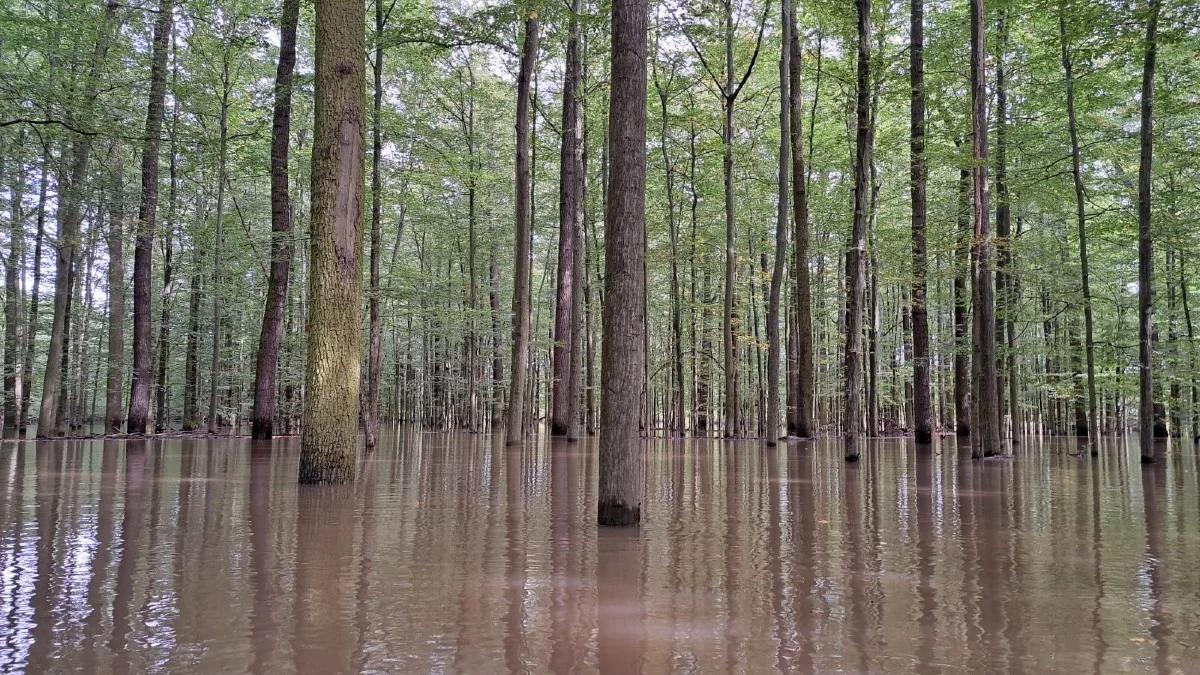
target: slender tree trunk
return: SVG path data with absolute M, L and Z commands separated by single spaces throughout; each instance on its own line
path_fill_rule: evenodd
M 646 98 L 646 0 L 614 0 L 612 18 L 612 53 L 609 135 L 611 156 L 610 189 L 605 222 L 605 302 L 603 307 L 602 386 L 599 461 L 598 524 L 621 527 L 640 523 L 641 493 L 641 444 L 638 415 L 642 394 L 645 322 L 640 310 L 645 282 L 644 273 Z
M 216 216 L 216 222 L 213 252 L 212 291 L 212 337 L 210 369 L 208 420 L 207 424 L 209 433 L 216 434 L 221 425 L 219 418 L 220 412 L 219 406 L 222 315 L 222 262 L 224 210 L 227 176 L 228 113 L 232 86 L 228 48 L 223 55 L 222 74 L 222 95 L 220 100 Z
M 661 81 L 655 64 L 654 83 L 660 106 L 661 119 L 660 136 L 660 150 L 664 167 L 669 241 L 671 253 L 671 312 L 672 348 L 671 361 L 672 368 L 671 411 L 675 431 L 681 435 L 686 432 L 685 395 L 685 386 L 682 343 L 683 343 L 678 257 L 679 251 L 679 238 L 675 191 L 675 165 L 671 159 L 669 151 L 669 112 L 668 107 L 670 88 L 676 74 L 673 67 L 665 83 Z
M 188 330 L 185 355 L 184 395 L 182 431 L 193 431 L 199 428 L 199 317 L 201 305 L 201 291 L 202 277 L 200 271 L 201 252 L 193 239 L 192 270 L 189 293 Z
M 574 371 L 579 367 L 576 347 L 578 327 L 574 320 L 575 305 L 579 303 L 574 261 L 581 212 L 580 191 L 582 164 L 582 117 L 580 113 L 580 93 L 581 67 L 579 14 L 582 10 L 581 0 L 571 0 L 563 91 L 560 164 L 559 209 L 560 226 L 558 248 L 557 276 L 552 361 L 552 392 L 550 432 L 555 435 L 567 435 L 572 423 L 569 416 L 573 409 L 572 402 L 579 394 L 571 385 Z
M 1075 103 L 1075 86 L 1072 57 L 1068 43 L 1065 8 L 1060 7 L 1058 17 L 1062 64 L 1065 78 L 1068 127 L 1071 145 L 1072 172 L 1075 200 L 1081 282 L 1081 298 L 1083 306 L 1084 330 L 1084 343 L 1087 373 L 1087 417 L 1081 435 L 1090 436 L 1093 452 L 1098 435 L 1098 407 L 1095 377 L 1093 309 L 1090 286 L 1084 185 L 1082 175 L 1082 161 Z
M 1142 463 L 1155 462 L 1154 431 L 1153 344 L 1153 244 L 1151 209 L 1153 142 L 1153 101 L 1157 46 L 1157 26 L 1160 9 L 1160 0 L 1149 0 L 1140 107 L 1140 157 L 1138 183 L 1138 238 L 1139 354 L 1139 442 Z
M 790 408 L 789 431 L 802 438 L 811 437 L 813 433 L 812 409 L 813 405 L 813 340 L 811 286 L 809 263 L 810 232 L 808 198 L 808 171 L 806 167 L 803 128 L 803 105 L 801 84 L 802 68 L 802 56 L 794 2 L 789 2 L 786 12 L 788 43 L 788 84 L 791 179 L 794 237 L 795 241 L 793 259 L 795 322 L 794 338 L 795 370 L 793 387 L 794 399 Z
M 854 207 L 853 223 L 846 258 L 847 311 L 846 316 L 846 339 L 844 357 L 844 415 L 845 457 L 846 461 L 857 461 L 860 455 L 859 440 L 863 432 L 861 401 L 863 317 L 862 310 L 865 292 L 865 269 L 866 239 L 869 203 L 869 174 L 872 156 L 870 121 L 870 66 L 871 60 L 872 0 L 856 0 L 857 19 L 857 78 Z
M 915 441 L 921 445 L 932 441 L 932 413 L 930 395 L 930 351 L 927 304 L 927 279 L 926 198 L 928 175 L 925 154 L 925 115 L 926 99 L 924 79 L 924 0 L 911 0 L 910 33 L 910 76 L 911 92 L 910 115 L 910 144 L 911 216 L 913 269 L 911 313 L 913 350 L 913 412 Z
M 174 239 L 177 215 L 178 179 L 178 162 L 177 151 L 179 116 L 179 106 L 177 98 L 173 104 L 169 149 L 169 181 L 168 216 L 163 235 L 163 286 L 159 333 L 157 347 L 156 403 L 155 424 L 157 433 L 165 432 L 170 427 L 168 365 L 170 354 L 170 322 L 172 303 L 174 297 L 173 274 Z M 173 60 L 172 89 L 178 84 L 178 51 L 173 39 Z
M 382 363 L 381 347 L 382 329 L 380 310 L 381 292 L 380 279 L 382 182 L 381 175 L 382 133 L 381 122 L 384 51 L 383 42 L 385 22 L 382 0 L 375 0 L 374 86 L 372 116 L 372 132 L 371 187 L 372 193 L 370 238 L 368 319 L 369 330 L 366 397 L 362 415 L 366 450 L 371 451 L 377 447 L 380 425 L 379 394 Z
M 997 313 L 994 328 L 997 344 L 1006 343 L 1006 327 L 1014 314 L 1013 299 L 1011 288 L 1014 271 L 1012 256 L 1011 211 L 1007 175 L 1007 125 L 1008 111 L 1005 62 L 1008 45 L 1007 9 L 1002 9 L 997 22 L 997 31 L 999 35 L 995 70 L 997 103 L 996 108 L 996 262 L 995 286 L 998 295 L 997 304 L 1000 309 Z M 997 358 L 997 394 L 1002 438 L 1015 438 L 1017 430 L 1005 426 L 1005 407 L 1003 401 L 1007 392 L 1007 383 L 1015 376 L 1008 367 L 1012 354 L 1012 347 L 1010 343 Z M 1015 420 L 1014 410 L 1017 404 L 1014 396 L 1008 401 L 1009 419 Z
M 790 157 L 791 129 L 790 61 L 792 16 L 791 0 L 783 0 L 781 10 L 782 37 L 779 67 L 780 101 L 779 121 L 780 127 L 780 139 L 778 165 L 778 196 L 774 259 L 771 276 L 766 320 L 768 350 L 767 369 L 767 400 L 766 441 L 769 446 L 774 446 L 781 430 L 780 394 L 779 390 L 781 350 L 779 311 L 788 249 Z
M 526 422 L 524 413 L 529 352 L 531 301 L 532 189 L 530 151 L 531 147 L 530 92 L 538 49 L 539 20 L 537 11 L 530 11 L 524 22 L 523 48 L 517 86 L 515 188 L 514 273 L 512 328 L 511 376 L 506 431 L 506 444 L 513 445 L 523 441 Z
M 125 234 L 124 219 L 125 208 L 123 150 L 119 144 L 114 144 L 110 155 L 112 178 L 109 212 L 108 243 L 108 321 L 107 338 L 108 348 L 106 385 L 105 434 L 119 434 L 124 426 L 123 387 L 124 361 L 125 287 L 125 266 L 123 248 Z
M 89 134 L 79 134 L 72 143 L 71 158 L 65 182 L 60 180 L 58 217 L 59 222 L 53 315 L 38 421 L 37 437 L 46 438 L 62 434 L 59 417 L 64 377 L 63 362 L 66 348 L 70 301 L 72 288 L 71 278 L 80 236 L 80 228 L 83 214 L 82 205 L 93 137 Z M 98 97 L 99 75 L 104 63 L 109 45 L 118 23 L 116 16 L 118 5 L 114 0 L 110 0 L 106 6 L 104 18 L 85 80 L 79 119 L 84 129 L 91 120 L 92 111 Z
M 329 0 L 317 4 L 313 150 L 312 155 L 308 345 L 304 415 L 299 467 L 300 483 L 341 483 L 354 479 L 360 373 L 361 286 L 360 265 L 364 127 L 365 70 L 362 56 L 365 52 L 365 7 L 361 0 Z
M 27 317 L 22 372 L 23 390 L 21 394 L 20 413 L 18 428 L 20 436 L 25 437 L 31 405 L 31 396 L 33 381 L 33 366 L 35 341 L 38 330 L 42 252 L 45 232 L 45 223 L 48 181 L 48 169 L 50 152 L 48 146 L 44 146 L 39 175 L 39 192 L 36 219 L 36 227 L 30 289 L 30 306 Z
M 965 167 L 960 169 L 958 188 L 958 234 L 955 252 L 955 274 L 953 283 L 954 299 L 954 357 L 953 361 L 956 431 L 958 437 L 969 437 L 971 432 L 970 351 L 970 341 L 968 325 L 970 302 L 968 291 L 968 279 L 971 266 L 970 253 L 972 236 L 970 205 L 971 172 Z
M 987 166 L 987 126 L 985 66 L 986 57 L 984 0 L 971 0 L 971 58 L 972 144 L 975 240 L 974 245 L 975 273 L 973 290 L 974 346 L 978 375 L 974 387 L 974 405 L 978 434 L 972 445 L 975 457 L 987 457 L 1000 453 L 996 347 L 993 262 L 993 241 L 988 203 Z
M 153 31 L 151 78 L 141 165 L 141 197 L 135 243 L 133 289 L 133 362 L 127 428 L 128 433 L 142 434 L 146 432 L 150 408 L 150 392 L 153 379 L 152 340 L 152 270 L 153 246 L 157 224 L 157 213 L 159 186 L 159 159 L 166 87 L 166 66 L 173 20 L 173 0 L 161 0 Z
M 735 97 L 733 45 L 734 29 L 732 10 L 732 0 L 724 0 L 725 53 L 726 57 L 725 82 L 723 90 L 723 120 L 722 133 L 725 221 L 725 269 L 722 323 L 723 358 L 725 394 L 724 423 L 724 436 L 729 437 L 738 434 L 740 405 L 738 389 L 738 350 L 734 323 L 736 276 L 735 217 L 733 182 L 733 140 Z
M 280 347 L 293 251 L 291 205 L 288 180 L 292 80 L 296 56 L 296 35 L 300 0 L 284 0 L 280 24 L 280 50 L 275 81 L 271 147 L 271 215 L 272 223 L 271 262 L 266 300 L 257 354 L 251 432 L 255 439 L 270 439 L 274 432 L 275 400 Z
M 5 261 L 5 293 L 4 310 L 5 332 L 3 359 L 3 438 L 17 438 L 21 413 L 20 409 L 25 383 L 22 377 L 20 322 L 22 306 L 24 301 L 20 286 L 25 249 L 24 216 L 22 203 L 25 183 L 25 167 L 23 159 L 25 133 L 21 133 L 13 151 L 15 170 L 10 186 L 10 243 L 8 255 Z

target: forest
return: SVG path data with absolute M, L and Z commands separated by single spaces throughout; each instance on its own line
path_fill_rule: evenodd
M 602 519 L 607 497 L 616 521 L 638 517 L 628 478 L 641 437 L 843 438 L 845 459 L 858 459 L 861 438 L 913 434 L 919 444 L 948 433 L 969 438 L 974 457 L 1005 455 L 1028 434 L 1138 435 L 1143 461 L 1153 461 L 1165 437 L 1200 437 L 1200 357 L 1193 320 L 1200 227 L 1200 5 L 1193 0 L 1084 2 L 1077 0 L 796 0 L 427 2 L 419 0 L 135 0 L 11 0 L 0 11 L 0 250 L 4 266 L 3 435 L 303 434 L 301 478 L 320 482 L 350 478 L 360 431 L 370 451 L 384 424 L 501 434 L 513 445 L 535 434 L 600 437 Z

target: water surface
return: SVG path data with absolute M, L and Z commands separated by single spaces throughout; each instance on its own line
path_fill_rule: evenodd
M 510 449 L 488 436 L 396 432 L 362 466 L 358 484 L 339 488 L 296 486 L 297 439 L 262 444 L 243 439 L 5 442 L 0 456 L 0 671 L 264 672 L 733 671 L 1041 672 L 1194 671 L 1200 662 L 1200 497 L 1194 448 L 1172 449 L 1155 465 L 1143 467 L 1130 443 L 1108 440 L 1097 460 L 1075 457 L 1074 439 L 1025 439 L 1013 459 L 974 462 L 948 438 L 929 452 L 903 440 L 874 441 L 858 464 L 846 465 L 836 442 L 797 443 L 772 449 L 751 441 L 655 440 L 646 444 L 644 524 L 638 529 L 600 530 L 594 524 L 596 445 L 552 441 Z

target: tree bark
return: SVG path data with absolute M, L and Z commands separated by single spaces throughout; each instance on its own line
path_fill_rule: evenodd
M 360 375 L 361 280 L 360 267 L 365 78 L 363 56 L 365 52 L 365 8 L 361 0 L 326 0 L 316 5 L 316 51 L 313 148 L 312 155 L 308 347 L 303 428 L 298 476 L 301 483 L 343 483 L 354 479 Z
M 915 441 L 921 445 L 932 441 L 932 413 L 930 395 L 930 350 L 927 303 L 927 249 L 926 224 L 928 172 L 925 155 L 925 115 L 926 99 L 924 79 L 924 0 L 911 0 L 910 31 L 910 77 L 911 91 L 910 114 L 910 173 L 912 248 L 913 268 L 911 312 L 913 350 L 913 415 Z
M 178 161 L 177 152 L 179 117 L 179 105 L 177 99 L 173 103 L 169 150 L 169 180 L 168 215 L 163 234 L 163 285 L 159 332 L 157 348 L 156 401 L 155 424 L 156 432 L 161 433 L 170 427 L 170 414 L 169 410 L 170 392 L 168 373 L 170 350 L 170 321 L 172 302 L 174 297 L 173 276 L 174 239 L 177 216 L 178 178 Z M 172 88 L 176 88 L 178 81 L 178 51 L 172 38 L 173 73 L 172 78 Z
M 49 148 L 44 145 L 39 174 L 39 192 L 36 219 L 36 227 L 30 289 L 30 307 L 27 316 L 22 371 L 22 379 L 24 386 L 21 396 L 18 430 L 21 437 L 25 436 L 28 425 L 33 378 L 33 367 L 35 340 L 38 329 L 42 251 L 44 238 L 48 182 Z
M 291 210 L 288 179 L 292 82 L 296 53 L 296 37 L 300 0 L 284 0 L 280 24 L 280 49 L 275 82 L 271 145 L 271 218 L 272 226 L 271 259 L 266 300 L 257 354 L 251 432 L 254 439 L 268 439 L 273 436 L 276 401 L 276 383 L 293 249 Z
M 644 353 L 642 303 L 644 284 L 646 93 L 646 0 L 614 0 L 612 18 L 612 56 L 609 131 L 611 166 L 605 224 L 605 302 L 603 306 L 602 387 L 599 455 L 598 521 L 600 525 L 628 526 L 640 523 L 641 491 L 641 442 L 638 417 L 642 393 Z
M 151 78 L 141 168 L 141 191 L 134 259 L 133 296 L 134 312 L 133 359 L 127 431 L 134 434 L 145 434 L 150 410 L 150 391 L 153 380 L 152 343 L 152 271 L 153 245 L 157 223 L 157 207 L 159 188 L 159 159 L 166 87 L 166 68 L 170 35 L 173 23 L 173 0 L 161 0 L 153 31 Z
M 531 147 L 530 92 L 538 49 L 539 20 L 537 11 L 530 11 L 525 20 L 523 46 L 517 88 L 516 125 L 514 266 L 511 361 L 511 373 L 506 430 L 506 443 L 511 446 L 523 440 L 526 422 L 524 413 L 529 352 L 531 302 L 532 186 L 530 151 Z
M 1139 357 L 1139 444 L 1142 463 L 1155 462 L 1153 363 L 1153 269 L 1152 194 L 1153 134 L 1153 102 L 1157 47 L 1157 26 L 1160 9 L 1160 0 L 1149 0 L 1140 106 L 1140 150 L 1138 184 L 1138 237 Z
M 222 267 L 224 211 L 227 177 L 228 115 L 232 86 L 230 56 L 228 47 L 222 57 L 222 92 L 219 106 L 218 179 L 216 206 L 216 219 L 213 252 L 212 288 L 212 338 L 210 364 L 209 401 L 207 426 L 209 433 L 216 434 L 221 425 L 219 405 L 222 314 L 223 295 L 221 290 L 223 271 Z
M 953 371 L 955 406 L 955 428 L 957 437 L 969 437 L 971 432 L 970 353 L 970 342 L 968 323 L 970 304 L 968 288 L 968 277 L 970 270 L 970 251 L 972 238 L 970 205 L 971 171 L 963 166 L 959 171 L 958 192 L 958 232 L 955 253 L 955 271 L 953 283 L 954 299 L 954 348 Z
M 185 352 L 183 416 L 182 431 L 193 431 L 199 428 L 199 315 L 202 298 L 201 293 L 202 277 L 200 271 L 201 251 L 193 238 L 192 272 L 189 293 L 188 328 Z
M 865 291 L 865 271 L 866 237 L 869 203 L 868 185 L 872 155 L 870 121 L 870 80 L 872 17 L 872 0 L 856 0 L 857 20 L 857 69 L 856 132 L 854 178 L 854 212 L 849 244 L 846 255 L 846 285 L 847 289 L 846 336 L 844 355 L 844 417 L 845 457 L 846 461 L 857 461 L 860 456 L 859 441 L 863 432 L 861 406 L 863 307 Z
M 995 320 L 993 262 L 993 239 L 988 201 L 987 156 L 987 118 L 985 19 L 984 0 L 971 0 L 971 62 L 972 142 L 975 239 L 974 244 L 975 273 L 973 291 L 974 338 L 973 343 L 978 375 L 975 382 L 973 395 L 977 432 L 972 444 L 974 457 L 988 457 L 1000 453 Z

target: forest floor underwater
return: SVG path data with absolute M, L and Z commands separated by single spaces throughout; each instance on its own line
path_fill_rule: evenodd
M 1103 438 L 1096 458 L 1081 454 L 1075 438 L 1029 436 L 1014 446 L 1012 461 L 971 461 L 969 448 L 949 436 L 921 449 L 904 437 L 868 441 L 860 463 L 843 462 L 841 441 L 830 439 L 767 446 L 759 441 L 659 438 L 646 440 L 641 527 L 609 530 L 595 526 L 597 459 L 595 438 L 575 444 L 543 437 L 507 449 L 499 436 L 393 430 L 386 431 L 378 450 L 361 458 L 358 482 L 342 487 L 297 486 L 298 437 L 261 442 L 239 437 L 166 437 L 3 442 L 0 451 L 0 671 L 171 672 L 758 672 L 781 671 L 928 672 L 1069 672 L 1190 671 L 1200 663 L 1200 458 L 1190 442 L 1165 449 L 1155 464 L 1140 465 L 1135 439 Z

